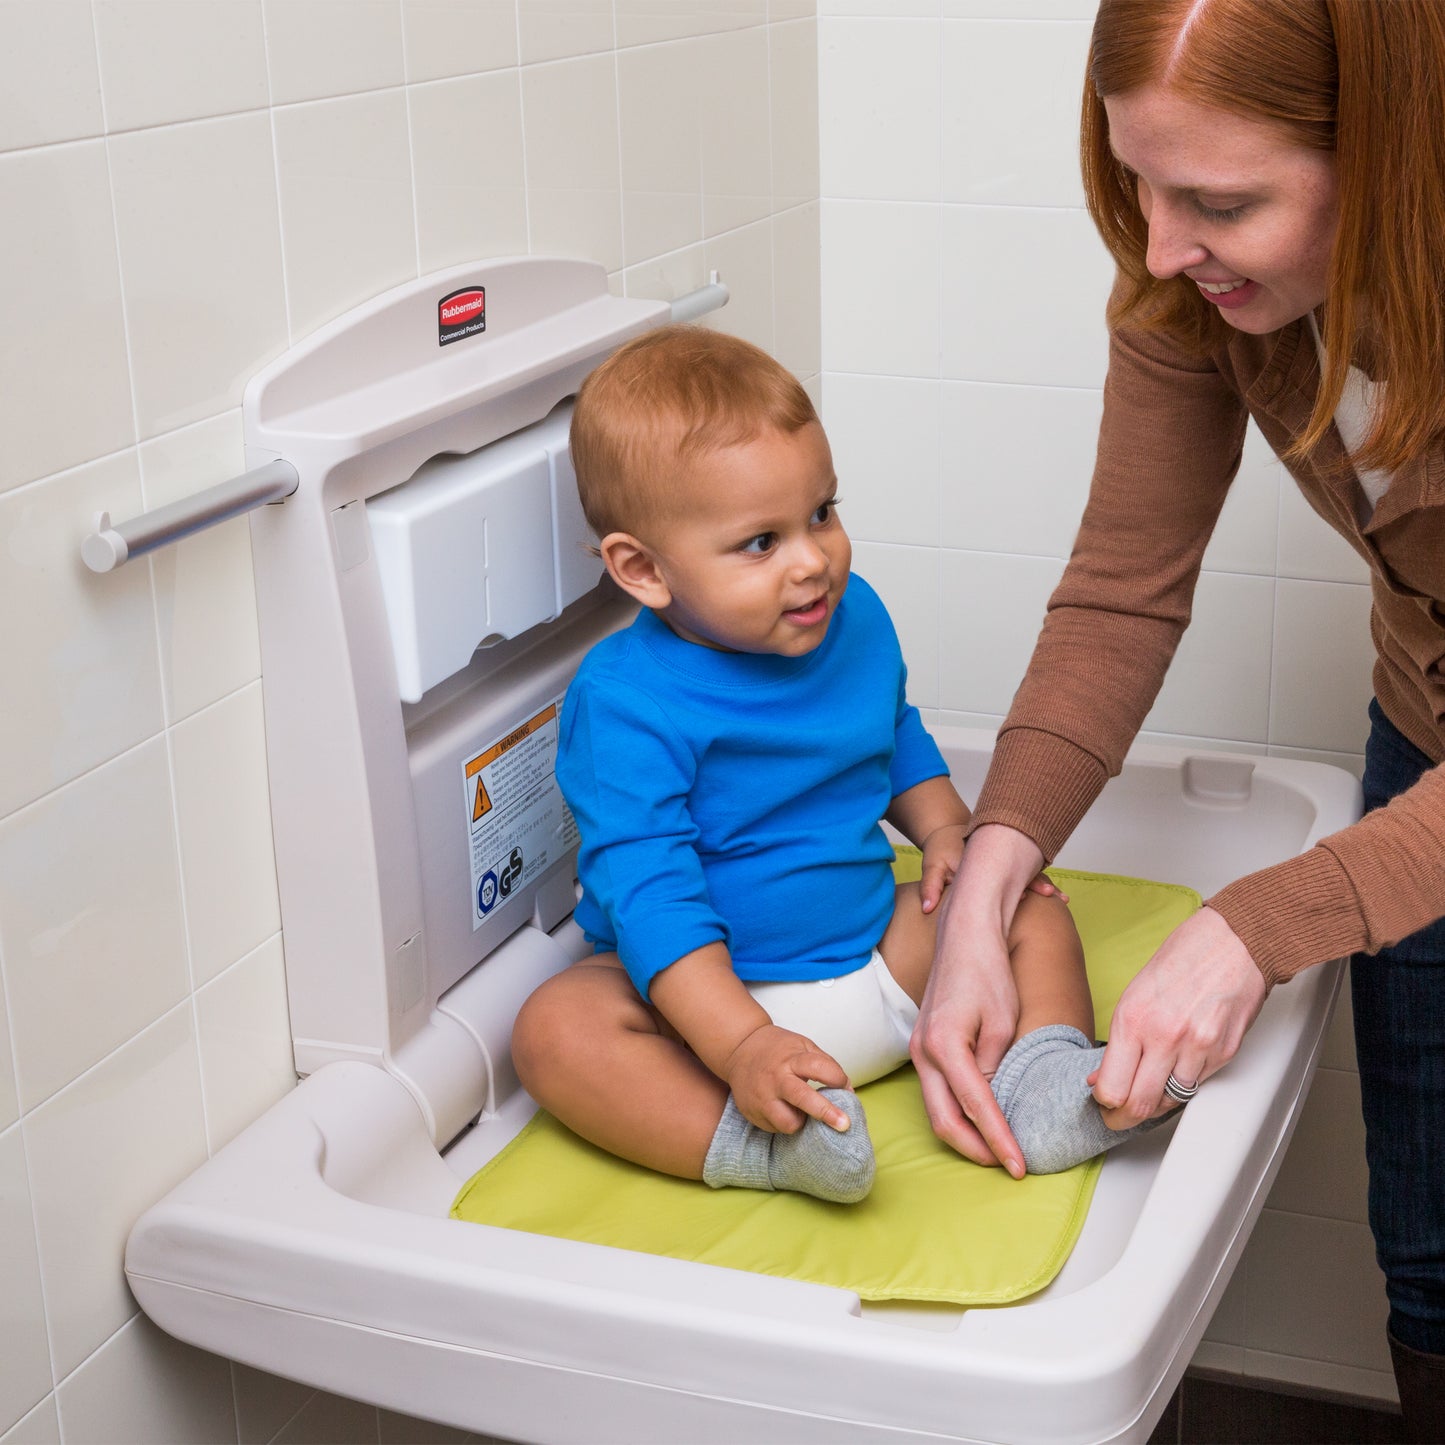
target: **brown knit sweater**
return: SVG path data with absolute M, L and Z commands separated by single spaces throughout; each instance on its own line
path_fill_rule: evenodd
M 999 822 L 1020 829 L 1052 859 L 1121 761 L 1153 702 L 1188 618 L 1203 553 L 1239 461 L 1248 415 L 1279 452 L 1306 427 L 1319 382 L 1319 363 L 1306 320 L 1265 336 L 1235 333 L 1205 360 L 1155 333 L 1123 329 L 1112 334 L 1104 413 L 1091 493 L 1070 563 L 1054 595 L 1029 669 L 1005 722 L 970 826 Z M 1303 854 L 1242 878 L 1207 901 L 1228 920 L 1272 985 L 1305 967 L 1355 951 L 1373 952 L 1445 914 L 1445 768 L 1436 766 L 1409 791 Z M 1364 529 L 1356 521 L 1357 480 L 1333 428 L 1317 450 L 1291 470 L 1311 506 L 1353 545 L 1371 567 L 1375 694 L 1391 722 L 1438 765 L 1445 757 L 1445 449 L 1438 447 L 1397 473 Z

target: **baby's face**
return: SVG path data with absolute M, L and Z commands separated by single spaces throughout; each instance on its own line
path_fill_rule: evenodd
M 679 636 L 702 645 L 733 651 L 799 656 L 813 651 L 822 641 L 848 582 L 852 547 L 836 513 L 836 480 L 829 446 L 820 424 L 811 424 L 792 434 L 771 429 L 749 442 L 710 453 L 690 464 L 678 516 L 653 528 L 649 541 L 672 600 L 657 611 Z

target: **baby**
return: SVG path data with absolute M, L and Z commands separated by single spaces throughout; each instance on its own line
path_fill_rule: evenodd
M 968 812 L 905 689 L 905 668 L 892 623 L 874 590 L 852 573 L 829 444 L 810 400 L 795 378 L 755 346 L 702 328 L 667 326 L 632 341 L 591 374 L 578 395 L 570 439 L 582 503 L 611 579 L 643 608 L 634 622 L 590 651 L 565 697 L 557 773 L 581 832 L 577 919 L 597 953 L 539 987 L 520 1012 L 513 1035 L 514 1063 L 529 1093 L 573 1131 L 609 1152 L 662 1172 L 724 1186 L 798 1190 L 836 1203 L 860 1200 L 873 1183 L 874 1155 L 855 1088 L 904 1064 L 933 955 L 937 903 L 961 859 Z M 1064 903 L 1043 879 L 1021 901 L 1009 939 L 1021 1008 L 1018 1039 L 995 1076 L 995 1093 L 1032 1170 L 1062 1169 L 1127 1137 L 1105 1128 L 1085 1080 L 1099 1062 L 1081 947 Z M 922 883 L 894 886 L 884 818 L 923 851 Z

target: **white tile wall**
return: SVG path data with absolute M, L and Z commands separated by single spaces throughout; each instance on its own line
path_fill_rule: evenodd
M 404 57 L 401 9 L 391 0 L 263 0 L 271 102 L 276 104 L 363 92 L 400 84 L 404 78 Z
M 1368 728 L 1365 714 L 1371 694 L 1371 670 L 1374 654 L 1369 635 L 1370 591 L 1368 584 L 1281 578 L 1277 584 L 1275 620 L 1275 665 L 1272 694 L 1270 742 L 1292 747 L 1340 751 L 1362 751 Z
M 20 1110 L 14 1070 L 14 1062 L 8 1013 L 3 993 L 0 991 L 0 1131 L 7 1130 L 19 1119 Z
M 1300 494 L 1252 422 L 1247 431 L 1242 461 L 1205 554 L 1204 567 L 1209 570 L 1274 575 L 1281 543 L 1280 504 L 1281 494 Z
M 235 1414 L 229 1363 L 187 1348 L 140 1316 L 131 1320 L 97 1350 L 84 1368 L 60 1384 L 57 1397 L 63 1440 L 95 1445 L 186 1445 L 230 1439 L 235 1432 Z M 154 1401 L 159 1398 L 167 1402 L 166 1416 L 158 1429 Z
M 0 821 L 0 938 L 15 1047 L 18 1092 L 23 1110 L 35 1109 L 187 996 L 188 984 L 174 808 L 164 738 L 157 737 Z
M 469 76 L 408 88 L 413 164 L 419 268 L 424 273 L 464 263 L 479 254 L 524 254 L 527 249 L 527 202 L 524 170 L 520 84 L 515 68 L 494 73 Z
M 704 183 L 703 206 L 705 228 L 711 236 L 766 218 L 771 211 L 772 163 L 769 36 L 766 30 L 751 26 L 712 38 L 713 56 L 702 68 L 703 83 L 700 92 L 700 125 Z
M 1083 192 L 1078 170 L 1077 125 L 1090 26 L 1085 22 L 1042 25 L 1022 20 L 991 23 L 980 44 L 978 26 L 948 25 L 943 26 L 942 199 L 980 205 L 1045 206 L 1083 206 Z
M 514 67 L 518 61 L 517 9 L 514 0 L 471 0 L 465 5 L 458 5 L 455 0 L 401 0 L 407 80 L 415 82 L 466 75 L 501 68 Z
M 1102 405 L 1102 393 L 1096 389 L 947 382 L 942 384 L 942 455 L 940 539 L 945 546 L 961 549 L 1067 558 L 1086 498 Z
M 27 1153 L 48 1327 L 56 1382 L 63 1382 L 136 1313 L 119 1268 L 130 1223 L 161 1192 L 193 1170 L 205 1157 L 204 1121 L 195 1034 L 189 1005 L 181 1005 L 121 1046 L 92 1069 L 27 1115 L 21 1125 Z
M 54 1395 L 49 1395 L 13 1427 L 0 1437 L 0 1445 L 61 1445 L 58 1414 Z
M 826 400 L 830 416 L 829 435 L 839 479 L 840 512 L 852 536 L 877 542 L 935 546 L 939 535 L 941 476 L 940 383 L 932 379 L 835 373 L 828 378 Z
M 856 557 L 898 614 L 916 702 L 947 721 L 996 726 L 1023 674 L 1047 597 L 1069 554 L 1092 468 L 1106 356 L 1103 308 L 1112 268 L 1083 209 L 1077 170 L 1077 111 L 1094 0 L 820 0 L 819 15 L 823 399 Z M 1143 737 L 1327 761 L 1359 771 L 1371 677 L 1365 565 L 1310 511 L 1254 430 L 1205 561 L 1193 623 Z M 1322 1071 L 1272 1199 L 1200 1357 L 1212 1366 L 1274 1380 L 1389 1398 L 1392 1387 L 1383 1350 L 1383 1290 L 1367 1231 L 1353 1041 L 1345 1018 L 1333 1027 Z
M 825 199 L 821 205 L 822 265 L 822 339 L 824 367 L 830 371 L 921 377 L 939 376 L 941 219 L 937 205 Z
M 775 205 L 788 205 L 815 201 L 819 194 L 818 95 L 817 23 L 810 18 L 789 24 L 776 24 L 770 27 L 770 99 L 772 138 L 772 168 Z M 801 12 L 807 8 L 807 0 L 796 5 Z M 773 0 L 775 9 L 780 7 L 780 0 Z
M 898 615 L 918 700 L 950 719 L 998 720 L 1024 667 L 1033 626 L 954 628 L 971 615 L 1037 617 L 1063 562 L 1086 485 L 1102 373 L 1105 260 L 1077 203 L 1072 109 L 1091 0 L 821 0 L 747 0 L 212 0 L 6 0 L 0 7 L 0 212 L 25 221 L 0 229 L 0 435 L 0 606 L 27 626 L 0 630 L 0 664 L 24 685 L 24 707 L 0 709 L 0 847 L 42 859 L 53 881 L 0 910 L 0 1190 L 7 1282 L 0 1320 L 10 1362 L 0 1394 L 0 1443 L 92 1439 L 422 1439 L 430 1429 L 174 1347 L 137 1318 L 119 1275 L 120 1244 L 134 1214 L 287 1087 L 289 1072 L 256 711 L 259 665 L 244 524 L 100 579 L 81 569 L 74 550 L 99 509 L 126 516 L 238 470 L 238 389 L 270 355 L 386 285 L 474 256 L 549 251 L 602 261 L 630 294 L 677 295 L 720 265 L 737 298 L 719 322 L 779 351 L 800 374 L 824 369 L 827 414 L 860 563 Z M 1168 734 L 1358 763 L 1364 650 L 1292 668 L 1285 656 L 1358 631 L 1364 568 L 1299 502 L 1255 441 L 1207 559 L 1197 647 L 1209 667 L 1238 627 L 1248 660 L 1207 693 L 1170 682 L 1150 727 Z M 1387 1394 L 1357 1167 L 1332 1163 L 1326 1141 L 1353 1140 L 1352 1048 L 1339 1024 L 1294 1153 L 1216 1329 L 1241 1368 L 1265 1377 Z M 228 746 L 248 780 L 230 840 L 208 812 Z M 63 976 L 98 998 L 113 984 L 91 953 L 124 979 L 123 998 L 64 1017 Z M 75 1207 L 100 1174 L 114 1181 L 94 1208 Z M 1319 1299 L 1294 1289 L 1295 1273 L 1318 1280 Z M 234 865 L 245 885 L 230 897 L 220 879 Z M 140 911 L 150 944 L 126 943 Z M 1318 1316 L 1355 1311 L 1323 1334 Z M 63 896 L 77 877 L 99 890 Z
M 522 88 L 530 224 L 533 246 L 542 251 L 597 260 L 613 271 L 623 263 L 616 61 L 610 56 L 589 57 L 523 69 Z
M 525 64 L 612 50 L 614 45 L 614 20 L 610 0 L 517 0 L 521 60 Z
M 0 630 L 0 660 L 7 678 L 24 680 L 25 704 L 0 710 L 0 817 L 153 735 L 162 723 L 161 681 L 150 587 L 143 567 L 119 574 L 109 586 L 82 565 L 75 550 L 99 510 L 133 516 L 143 497 L 135 452 L 125 451 L 0 495 L 0 534 L 7 538 L 0 573 L 0 607 L 6 617 L 26 621 Z
M 629 262 L 700 242 L 703 237 L 703 161 L 701 135 L 701 105 L 707 42 L 702 40 L 665 46 L 643 47 L 621 53 L 616 64 L 620 83 L 620 138 L 621 180 L 625 205 L 624 250 Z
M 876 200 L 935 200 L 939 197 L 941 100 L 937 24 L 908 18 L 872 19 L 824 19 L 819 25 L 819 126 L 828 143 L 821 149 L 823 193 L 831 197 Z
M 1268 740 L 1272 605 L 1275 585 L 1271 579 L 1246 575 L 1203 572 L 1195 592 L 1193 617 L 1156 703 L 1144 723 L 1153 731 L 1263 743 Z
M 37 1319 L 43 1318 L 43 1297 L 34 1225 L 31 1213 L 29 1183 L 20 1128 L 16 1124 L 0 1134 L 0 1255 L 6 1287 L 0 1305 L 0 1340 L 4 1348 L 6 1367 L 0 1374 L 0 1419 L 15 1421 L 24 1415 L 50 1392 L 53 1377 L 50 1354 L 44 1331 L 35 1327 Z
M 479 257 L 547 251 L 603 262 L 617 291 L 668 298 L 698 287 L 717 265 L 736 297 L 717 323 L 776 349 L 815 387 L 820 364 L 817 22 L 809 0 L 92 0 L 2 0 L 0 13 L 0 243 L 0 538 L 0 671 L 11 687 L 0 713 L 0 1350 L 0 1441 L 432 1441 L 476 1439 L 300 1387 L 175 1344 L 138 1315 L 121 1273 L 122 1246 L 134 1216 L 293 1085 L 280 927 L 266 798 L 259 651 L 247 524 L 230 523 L 100 578 L 81 566 L 77 549 L 102 509 L 126 518 L 244 470 L 238 405 L 245 380 L 268 359 L 351 305 L 415 275 Z
M 1112 268 L 1086 214 L 1079 210 L 1023 207 L 947 206 L 942 208 L 942 375 L 953 379 L 1079 387 L 1101 387 L 1106 365 L 1107 339 L 1099 320 L 1112 278 Z
M 196 991 L 196 1009 L 209 1147 L 217 1150 L 293 1086 L 295 1077 L 288 1030 L 283 947 L 278 934 Z
M 138 131 L 115 137 L 108 146 L 125 301 L 135 407 L 141 437 L 151 437 L 239 405 L 243 387 L 257 360 L 279 351 L 285 323 L 285 299 L 271 132 L 264 111 Z
M 185 890 L 187 931 L 193 983 L 198 986 L 211 980 L 235 959 L 252 951 L 281 927 L 272 855 L 260 683 L 254 683 L 176 725 L 171 732 L 176 822 L 180 838 L 180 868 Z M 217 778 L 224 778 L 224 789 L 217 790 Z
M 284 240 L 285 280 L 291 337 L 299 338 L 362 300 L 417 274 L 416 232 L 407 106 L 403 91 L 392 89 L 276 109 L 272 115 L 277 183 Z
M 266 107 L 268 99 L 265 40 L 261 12 L 254 0 L 209 0 L 205 8 L 185 0 L 97 0 L 93 8 L 107 127 L 111 133 Z
M 95 29 L 90 0 L 12 0 L 0 8 L 0 151 L 102 134 L 104 128 Z
M 106 145 L 96 140 L 0 155 L 0 215 L 25 218 L 25 224 L 0 227 L 0 314 L 6 318 L 7 344 L 0 352 L 0 489 L 41 477 L 129 445 L 136 439 Z
M 817 202 L 810 202 L 779 213 L 772 221 L 773 257 L 774 355 L 799 377 L 816 377 L 821 365 L 820 300 L 816 284 L 798 285 L 792 278 L 813 272 L 820 250 L 820 214 Z

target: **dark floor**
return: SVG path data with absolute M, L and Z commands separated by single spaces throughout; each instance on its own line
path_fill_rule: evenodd
M 1405 1439 L 1399 1414 L 1305 1395 L 1291 1395 L 1188 1375 L 1180 1386 L 1150 1438 L 1150 1445 L 1395 1445 Z

